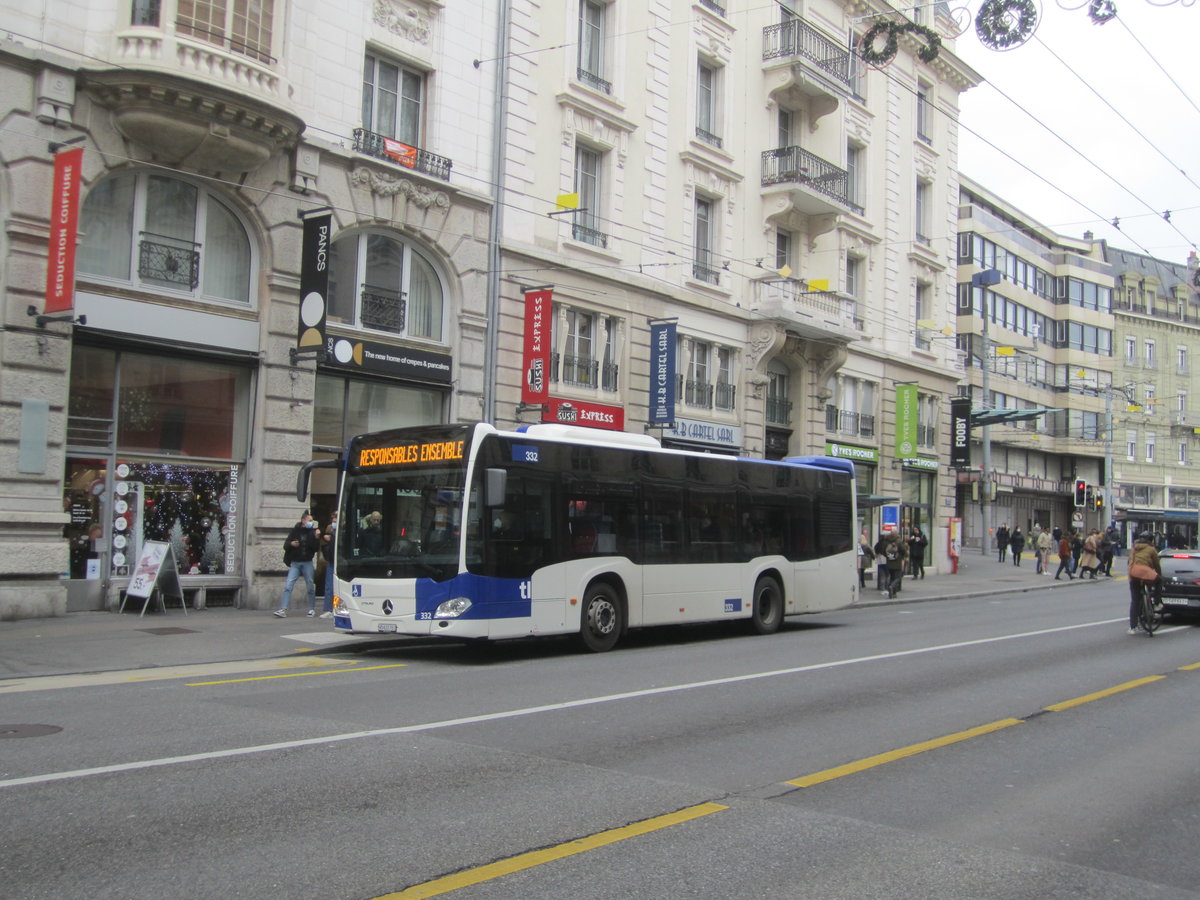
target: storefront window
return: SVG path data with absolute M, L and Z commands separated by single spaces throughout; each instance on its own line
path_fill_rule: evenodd
M 69 457 L 64 484 L 64 507 L 71 519 L 64 533 L 71 545 L 71 578 L 127 578 L 146 540 L 169 542 L 182 575 L 228 575 L 240 572 L 241 516 L 239 508 L 247 440 L 251 369 L 227 364 L 77 345 L 73 350 L 68 442 L 76 448 L 93 447 L 94 451 Z

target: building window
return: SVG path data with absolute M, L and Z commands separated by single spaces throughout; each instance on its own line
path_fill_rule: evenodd
M 421 119 L 424 75 L 417 71 L 367 53 L 364 61 L 362 107 L 362 120 L 364 128 L 383 137 L 397 140 L 415 148 L 421 145 Z
M 930 132 L 930 115 L 932 86 L 919 82 L 916 95 L 916 130 L 918 138 L 927 143 L 931 143 Z
M 247 231 L 228 205 L 208 190 L 182 180 L 158 174 L 126 173 L 100 181 L 89 193 L 81 209 L 78 260 L 79 272 L 134 284 L 148 289 L 187 293 L 209 298 L 249 304 L 253 253 Z
M 602 247 L 607 247 L 607 235 L 600 227 L 602 211 L 601 207 L 602 197 L 601 192 L 602 152 L 577 144 L 575 156 L 575 177 L 574 188 L 579 197 L 579 208 L 575 215 L 572 234 L 573 239 Z
M 328 316 L 330 321 L 406 337 L 442 342 L 444 329 L 444 293 L 441 281 L 430 262 L 410 244 L 388 234 L 372 232 L 361 232 L 336 239 L 331 246 Z
M 1156 440 L 1156 435 L 1152 433 L 1147 433 L 1145 441 L 1145 462 L 1150 463 L 1155 462 Z
M 566 329 L 565 341 L 563 346 L 561 363 L 559 369 L 561 381 L 565 384 L 593 388 L 597 386 L 598 363 L 595 357 L 595 337 L 596 317 L 593 313 L 573 308 L 566 308 L 563 314 L 563 319 Z
M 620 320 L 613 316 L 608 316 L 603 319 L 604 335 L 604 345 L 601 374 L 601 388 L 608 392 L 617 392 L 619 383 L 619 361 L 621 349 L 619 341 L 620 333 Z
M 792 146 L 793 142 L 794 126 L 794 114 L 789 110 L 781 107 L 778 111 L 777 124 L 777 140 L 776 144 L 779 149 L 783 149 Z
M 606 71 L 606 49 L 607 29 L 605 4 L 591 0 L 580 0 L 579 11 L 579 44 L 577 74 L 578 79 L 588 86 L 607 94 L 612 92 L 611 83 L 604 78 Z
M 264 63 L 275 62 L 270 53 L 272 43 L 273 9 L 272 0 L 259 0 L 253 3 L 225 0 L 179 0 L 176 22 L 176 32 L 226 49 Z M 153 16 L 157 24 L 157 8 Z M 148 4 L 143 0 L 135 6 Z
M 1178 445 L 1178 451 L 1177 462 L 1181 465 L 1186 465 L 1188 461 L 1188 454 L 1187 452 L 1188 446 L 1186 441 L 1181 441 Z
M 792 248 L 793 242 L 791 233 L 777 229 L 775 245 L 775 270 L 782 275 L 785 268 L 790 272 L 792 268 Z
M 930 313 L 930 285 L 923 283 L 917 283 L 915 288 L 914 301 L 914 324 L 915 346 L 919 349 L 926 350 L 930 349 L 932 345 L 928 330 L 922 327 L 920 323 L 929 319 Z
M 915 228 L 915 237 L 917 242 L 926 245 L 930 244 L 930 214 L 929 203 L 930 185 L 922 180 L 918 180 L 915 185 L 914 204 Z
M 1177 374 L 1189 374 L 1188 353 L 1188 349 L 1180 346 L 1177 350 Z
M 1157 361 L 1155 353 L 1155 341 L 1147 339 L 1144 343 L 1144 352 L 1143 367 L 1147 369 L 1157 369 Z
M 937 441 L 937 399 L 936 395 L 922 394 L 918 400 L 918 446 L 929 449 L 936 447 Z
M 1137 434 L 1137 430 L 1127 430 L 1126 437 L 1126 456 L 1129 461 L 1134 461 L 1136 458 Z
M 1127 364 L 1134 365 L 1137 361 L 1137 344 L 1136 337 L 1127 336 L 1125 339 L 1125 359 Z
M 861 178 L 863 154 L 863 148 L 849 143 L 846 154 L 846 171 L 847 175 L 846 188 L 846 198 L 851 204 L 862 207 L 862 191 Z
M 696 136 L 702 141 L 718 148 L 722 147 L 722 140 L 720 136 L 719 107 L 719 92 L 720 72 L 719 68 L 702 60 L 698 62 L 697 77 Z
M 148 26 L 157 27 L 160 23 L 161 0 L 133 0 L 131 10 L 131 26 Z
M 683 394 L 685 403 L 690 406 L 709 408 L 713 407 L 713 387 L 710 380 L 710 372 L 712 345 L 704 341 L 688 338 L 686 342 L 686 355 L 687 367 Z
M 736 392 L 735 376 L 733 368 L 735 356 L 734 352 L 731 348 L 719 347 L 716 352 L 716 364 L 717 368 L 715 390 L 715 407 L 724 410 L 731 410 L 735 408 Z
M 713 250 L 715 234 L 715 201 L 697 196 L 694 211 L 694 227 L 693 244 L 694 248 L 693 267 L 693 275 L 696 279 L 712 284 L 719 284 L 719 274 L 715 264 Z
M 767 372 L 768 381 L 765 413 L 766 421 L 771 424 L 782 425 L 790 425 L 792 402 L 788 399 L 789 385 L 789 377 L 786 371 L 771 367 Z
M 861 276 L 862 262 L 860 258 L 852 255 L 847 255 L 846 260 L 846 272 L 845 291 L 847 295 L 857 300 L 861 298 Z

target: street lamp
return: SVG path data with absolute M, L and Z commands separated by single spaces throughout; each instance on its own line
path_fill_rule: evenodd
M 990 426 L 985 419 L 982 429 L 981 441 L 982 449 L 982 470 L 979 484 L 980 494 L 982 531 L 981 542 L 981 554 L 987 556 L 990 552 L 989 539 L 992 532 L 991 525 L 991 445 Z M 990 385 L 989 378 L 989 327 L 990 311 L 988 307 L 986 289 L 981 296 L 982 321 L 981 336 L 983 347 L 981 363 L 981 389 L 984 406 L 989 404 Z M 992 268 L 972 274 L 972 286 L 983 289 L 998 284 L 1002 278 L 999 270 Z

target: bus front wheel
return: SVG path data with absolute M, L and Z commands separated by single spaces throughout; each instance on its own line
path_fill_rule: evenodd
M 778 582 L 772 576 L 762 576 L 755 584 L 751 620 L 751 625 L 755 633 L 764 635 L 776 632 L 782 623 L 784 608 L 783 592 Z
M 582 612 L 580 635 L 582 642 L 587 649 L 594 652 L 602 652 L 610 650 L 616 645 L 623 627 L 623 613 L 620 598 L 616 590 L 610 584 L 598 583 L 590 586 L 584 596 Z

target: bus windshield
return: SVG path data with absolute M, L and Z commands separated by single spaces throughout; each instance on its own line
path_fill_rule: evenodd
M 442 468 L 423 468 L 417 471 L 370 472 L 348 476 L 344 486 L 341 523 L 338 534 L 337 569 L 340 579 L 351 580 L 358 577 L 413 578 L 423 577 L 443 581 L 457 573 L 464 473 L 462 466 Z

